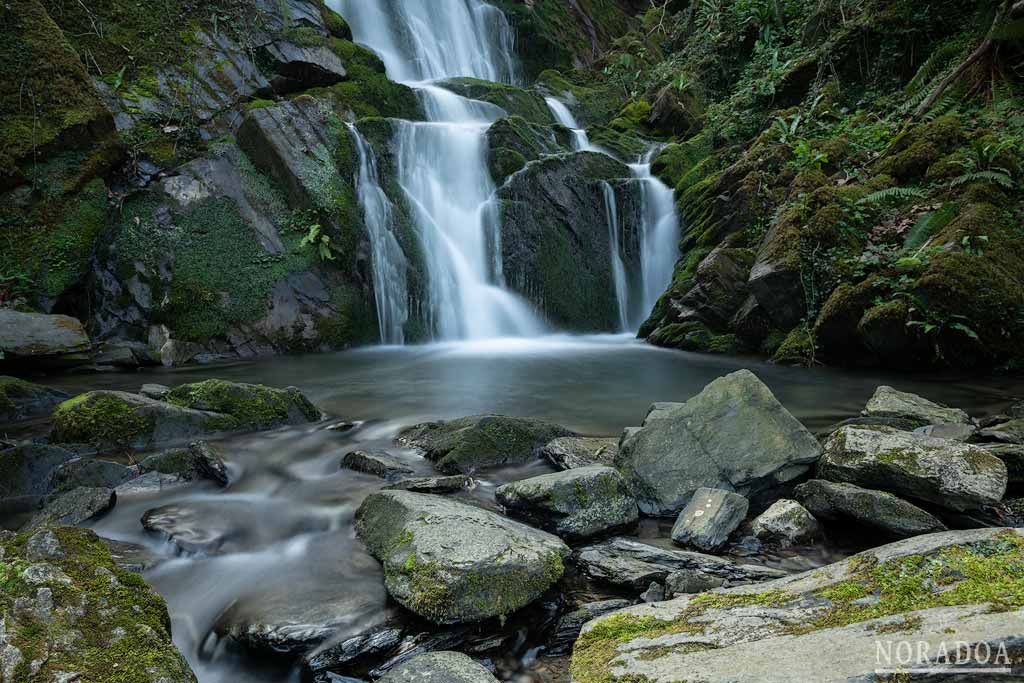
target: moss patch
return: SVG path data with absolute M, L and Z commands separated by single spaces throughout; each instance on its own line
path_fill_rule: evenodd
M 216 425 L 210 425 L 211 430 L 222 431 L 245 429 L 267 429 L 287 423 L 299 416 L 310 422 L 319 419 L 320 413 L 297 389 L 277 389 L 261 385 L 243 384 L 214 379 L 194 384 L 183 385 L 175 388 L 167 395 L 166 402 L 182 407 L 219 413 L 224 417 L 215 418 Z
M 123 447 L 128 447 L 153 432 L 154 426 L 152 419 L 138 414 L 136 407 L 106 393 L 90 392 L 78 396 L 60 404 L 53 413 L 53 424 L 52 441 L 59 443 L 84 443 Z

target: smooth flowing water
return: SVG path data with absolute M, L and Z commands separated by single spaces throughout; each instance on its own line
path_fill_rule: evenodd
M 629 309 L 629 296 L 626 272 L 621 253 L 621 234 L 615 190 L 610 183 L 605 181 L 601 184 L 609 232 L 610 256 L 614 286 L 619 312 L 619 331 L 626 332 L 630 330 Z
M 574 137 L 573 144 L 573 151 L 591 151 L 595 149 L 591 144 L 586 130 L 580 127 L 577 121 L 571 112 L 565 104 L 553 97 L 545 97 L 545 102 L 557 122 L 572 132 Z
M 168 600 L 176 641 L 204 683 L 277 683 L 298 679 L 287 664 L 254 658 L 229 647 L 212 633 L 224 614 L 284 612 L 312 603 L 331 611 L 342 635 L 382 622 L 397 610 L 384 593 L 382 571 L 356 538 L 352 526 L 354 512 L 365 496 L 383 485 L 380 479 L 338 468 L 343 454 L 354 449 L 387 448 L 421 472 L 432 470 L 428 462 L 391 444 L 400 427 L 426 420 L 489 412 L 547 418 L 589 435 L 618 435 L 625 426 L 638 424 L 652 401 L 685 401 L 714 378 L 743 367 L 753 369 L 796 416 L 814 430 L 857 414 L 878 384 L 888 384 L 983 415 L 1004 409 L 1008 397 L 1024 395 L 1024 380 L 897 377 L 822 369 L 790 369 L 742 359 L 705 356 L 656 349 L 619 335 L 591 338 L 498 339 L 408 347 L 371 348 L 334 354 L 278 358 L 264 362 L 152 372 L 61 376 L 51 383 L 72 393 L 99 388 L 135 390 L 145 381 L 173 385 L 215 377 L 280 386 L 296 385 L 331 417 L 326 423 L 225 439 L 232 480 L 225 490 L 197 484 L 152 493 L 120 496 L 116 508 L 93 526 L 103 536 L 145 545 L 158 561 L 145 575 Z M 158 537 L 145 533 L 138 521 L 146 510 L 167 505 L 180 505 L 193 538 L 209 543 L 213 549 L 208 555 L 179 556 Z M 547 660 L 524 656 L 541 642 L 537 633 L 527 633 L 500 664 L 503 680 L 565 683 L 565 676 Z M 542 473 L 547 469 L 541 462 L 526 467 L 482 474 L 478 488 L 463 495 L 492 506 L 494 487 L 502 482 Z M 829 558 L 796 555 L 758 559 L 795 570 L 817 565 Z M 667 544 L 668 529 L 643 526 L 639 533 Z M 347 434 L 324 428 L 342 419 L 361 424 Z

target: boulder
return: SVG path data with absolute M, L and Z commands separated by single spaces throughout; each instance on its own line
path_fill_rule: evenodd
M 143 473 L 154 472 L 167 475 L 176 475 L 182 479 L 190 481 L 203 479 L 215 482 L 221 486 L 226 486 L 230 480 L 222 449 L 217 445 L 204 441 L 196 441 L 183 448 L 176 448 L 167 450 L 148 456 L 139 463 L 139 470 Z
M 402 605 L 431 621 L 441 624 L 472 622 L 511 613 L 529 604 L 561 578 L 569 550 L 559 538 L 495 514 L 445 497 L 402 491 L 386 491 L 367 496 L 356 515 L 356 530 L 371 552 L 383 564 L 387 591 Z
M 676 595 L 705 592 L 724 585 L 725 579 L 694 569 L 685 569 L 671 572 L 665 579 L 666 596 L 670 598 Z
M 626 538 L 619 537 L 600 544 L 580 548 L 574 555 L 575 563 L 584 574 L 593 580 L 638 591 L 646 589 L 652 582 L 664 582 L 671 573 L 685 570 L 698 571 L 724 580 L 733 585 L 743 583 L 763 581 L 784 576 L 785 572 L 756 565 L 738 564 L 729 560 L 697 552 L 665 549 Z
M 576 609 L 561 616 L 547 642 L 547 648 L 545 654 L 549 656 L 563 656 L 569 654 L 584 624 L 607 613 L 630 606 L 633 602 L 623 599 L 612 599 L 582 604 Z
M 171 639 L 171 624 L 164 601 L 137 574 L 118 568 L 102 540 L 88 529 L 61 527 L 38 530 L 31 534 L 0 535 L 0 554 L 6 567 L 20 567 L 19 571 L 4 575 L 0 629 L 0 678 L 5 681 L 164 681 L 168 683 L 196 683 L 196 678 Z
M 225 416 L 220 421 L 221 431 L 254 431 L 272 429 L 282 426 L 303 424 L 320 420 L 321 413 L 298 388 L 292 387 L 281 389 L 261 385 L 231 382 L 213 379 L 177 387 L 168 394 L 166 400 L 170 404 L 190 409 L 213 412 Z
M 751 372 L 742 370 L 713 381 L 699 394 L 683 404 L 654 404 L 640 429 L 626 430 L 615 463 L 633 486 L 641 511 L 649 515 L 672 516 L 688 502 L 696 490 L 702 487 L 732 490 L 748 497 L 769 492 L 802 475 L 821 456 L 821 445 L 775 398 L 767 387 Z
M 793 545 L 807 543 L 821 536 L 821 525 L 810 512 L 796 501 L 787 499 L 779 499 L 753 521 L 752 528 L 755 537 L 762 541 L 779 543 L 785 545 Z
M 65 392 L 7 376 L 0 376 L 0 423 L 20 420 L 47 414 L 51 411 L 54 406 L 69 397 Z
M 116 487 L 115 492 L 119 497 L 141 495 L 149 495 L 167 489 L 174 488 L 186 483 L 185 479 L 177 475 L 164 474 L 154 471 L 138 477 Z
M 524 463 L 536 458 L 538 450 L 556 437 L 573 435 L 570 431 L 558 425 L 540 420 L 496 415 L 478 415 L 443 421 L 423 423 L 403 430 L 397 438 L 400 444 L 422 450 L 440 471 L 450 474 L 469 474 L 479 469 Z
M 75 526 L 111 510 L 116 502 L 116 493 L 111 488 L 92 488 L 80 487 L 56 496 L 47 502 L 43 509 L 31 518 L 24 526 L 23 530 L 30 530 L 45 526 Z
M 919 426 L 945 424 L 971 424 L 970 418 L 964 411 L 944 406 L 911 393 L 899 391 L 889 386 L 879 386 L 869 400 L 862 414 L 869 417 L 901 418 L 915 422 Z
M 473 486 L 473 478 L 463 475 L 449 475 L 451 476 L 427 477 L 417 477 L 402 479 L 383 488 L 387 490 L 406 490 L 421 493 L 450 493 L 469 488 Z
M 903 538 L 945 530 L 945 525 L 931 514 L 910 503 L 887 492 L 865 489 L 851 484 L 812 480 L 796 487 L 795 494 L 814 515 L 825 521 L 850 521 L 875 529 L 893 537 Z
M 978 428 L 973 425 L 963 424 L 952 424 L 945 423 L 922 426 L 911 430 L 920 435 L 966 442 L 970 441 L 978 431 Z
M 413 473 L 414 469 L 401 460 L 383 451 L 372 452 L 362 451 L 354 451 L 346 454 L 342 460 L 341 467 L 375 476 L 384 479 L 392 479 L 404 475 Z
M 976 434 L 980 440 L 991 441 L 1009 444 L 1024 445 L 1024 418 L 1016 418 L 1005 422 L 997 424 L 981 430 Z
M 0 364 L 16 364 L 22 369 L 28 365 L 64 366 L 88 363 L 92 344 L 80 321 L 69 316 L 19 312 L 12 309 L 0 309 Z
M 58 492 L 64 492 L 81 487 L 94 488 L 98 487 L 112 489 L 138 476 L 138 471 L 134 468 L 119 463 L 93 458 L 75 458 L 64 463 L 55 470 L 53 477 L 53 489 Z
M 142 385 L 139 392 L 142 396 L 156 400 L 164 400 L 170 392 L 171 388 L 161 384 L 151 383 L 147 383 Z
M 1024 486 L 1024 445 L 1010 444 L 979 444 L 979 447 L 1003 461 L 1007 468 L 1009 488 Z
M 53 475 L 59 466 L 76 457 L 73 452 L 54 446 L 31 444 L 24 444 L 0 451 L 0 510 L 11 513 L 16 512 L 23 512 L 37 508 L 53 488 Z
M 568 540 L 579 540 L 636 524 L 639 516 L 635 500 L 618 471 L 610 467 L 590 466 L 535 477 L 503 485 L 496 490 L 495 497 L 498 503 L 505 507 L 508 513 L 522 518 L 532 525 L 537 526 Z
M 551 441 L 540 450 L 541 456 L 547 459 L 557 468 L 565 470 L 596 465 L 612 465 L 618 450 L 618 439 L 613 437 L 606 438 L 592 437 L 559 437 Z
M 955 642 L 990 644 L 979 651 L 993 653 L 1005 645 L 1012 660 L 1024 651 L 1020 638 L 1019 608 L 1024 605 L 1024 541 L 1021 530 L 986 529 L 925 535 L 873 549 L 837 563 L 770 582 L 684 596 L 666 602 L 628 607 L 585 624 L 575 648 L 571 668 L 573 682 L 606 681 L 612 683 L 641 680 L 662 683 L 677 682 L 681 671 L 690 679 L 714 683 L 773 683 L 877 680 L 875 668 L 888 666 L 881 658 L 886 648 L 910 641 L 917 658 L 919 642 L 932 657 L 943 643 L 956 652 Z M 913 667 L 950 668 L 948 680 L 961 680 L 951 662 L 914 659 Z M 965 680 L 976 678 L 961 670 Z M 893 670 L 901 664 L 893 657 Z
M 729 490 L 698 488 L 677 519 L 671 533 L 672 540 L 681 545 L 691 545 L 705 551 L 713 551 L 724 545 L 730 535 L 745 519 L 749 505 L 746 498 Z
M 388 672 L 383 678 L 379 679 L 380 683 L 497 683 L 497 679 L 484 667 L 465 654 L 449 651 L 441 651 L 425 654 L 412 658 Z
M 825 453 L 818 467 L 818 477 L 830 481 L 850 483 L 867 488 L 882 489 L 913 499 L 926 501 L 952 510 L 961 511 L 999 502 L 1005 493 L 1007 482 L 1007 468 L 1001 460 L 980 448 L 960 442 L 921 436 L 889 428 L 871 428 L 843 427 L 831 436 L 825 446 Z

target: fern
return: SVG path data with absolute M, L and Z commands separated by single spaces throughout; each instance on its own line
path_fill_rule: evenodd
M 912 199 L 924 199 L 929 195 L 926 191 L 916 188 L 893 187 L 869 194 L 860 200 L 857 204 L 881 204 Z
M 959 210 L 959 202 L 948 202 L 936 211 L 924 215 L 908 232 L 903 244 L 903 253 L 907 254 L 916 251 L 926 244 L 928 240 L 945 228 L 955 217 Z
M 969 172 L 959 176 L 950 181 L 950 185 L 955 187 L 970 183 L 978 182 L 995 184 L 1006 189 L 1012 189 L 1015 184 L 1011 176 L 1005 170 L 982 170 Z
M 906 87 L 906 91 L 911 94 L 918 93 L 923 90 L 927 91 L 926 86 L 934 82 L 937 77 L 944 74 L 953 60 L 962 53 L 964 48 L 962 41 L 958 40 L 945 43 L 936 48 L 931 55 L 922 65 Z

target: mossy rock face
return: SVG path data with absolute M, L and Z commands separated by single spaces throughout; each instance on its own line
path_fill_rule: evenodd
M 370 495 L 356 512 L 356 530 L 371 552 L 384 565 L 385 585 L 390 595 L 407 608 L 431 621 L 441 624 L 467 623 L 509 614 L 531 603 L 562 576 L 569 548 L 556 537 L 485 510 L 441 496 L 400 491 L 387 491 Z
M 831 565 L 773 581 L 681 597 L 666 602 L 631 607 L 597 619 L 585 625 L 572 653 L 572 680 L 590 683 L 625 683 L 639 680 L 666 683 L 678 680 L 679 670 L 708 682 L 779 683 L 795 680 L 856 679 L 873 677 L 879 640 L 927 642 L 932 652 L 949 639 L 1007 647 L 1009 658 L 1017 656 L 1018 609 L 1024 605 L 1024 542 L 1018 530 L 988 529 L 930 534 L 876 548 Z M 821 652 L 842 652 L 823 661 Z
M 534 161 L 545 155 L 568 151 L 568 147 L 560 140 L 556 130 L 552 126 L 532 123 L 519 116 L 512 116 L 498 120 L 488 130 L 487 139 L 490 150 L 488 160 L 492 178 L 497 185 L 502 185 L 509 176 L 523 168 L 528 161 Z
M 64 392 L 16 378 L 5 376 L 0 376 L 0 422 L 11 421 L 44 414 L 54 406 L 68 397 Z
M 107 546 L 91 530 L 65 527 L 45 528 L 18 535 L 0 532 L 0 620 L 4 625 L 5 645 L 2 674 L 9 681 L 56 680 L 73 671 L 83 680 L 128 683 L 195 683 L 196 677 L 171 641 L 170 621 L 164 601 L 137 574 L 120 569 L 112 559 Z
M 217 413 L 224 416 L 222 428 L 226 431 L 245 430 L 265 430 L 288 424 L 300 424 L 319 420 L 322 413 L 296 388 L 278 389 L 260 385 L 237 383 L 220 380 L 208 380 L 203 382 L 176 387 L 168 394 L 166 401 L 171 404 L 191 409 Z
M 554 122 L 553 116 L 541 95 L 537 92 L 512 85 L 497 83 L 466 77 L 447 79 L 440 83 L 441 86 L 464 97 L 489 103 L 501 108 L 510 116 L 517 116 L 533 124 L 548 125 Z
M 572 431 L 542 420 L 494 415 L 481 415 L 465 417 L 447 421 L 425 423 L 411 427 L 400 433 L 398 440 L 401 444 L 421 449 L 437 468 L 446 473 L 470 473 L 478 469 L 527 462 L 538 457 L 539 449 L 557 437 L 572 436 Z

